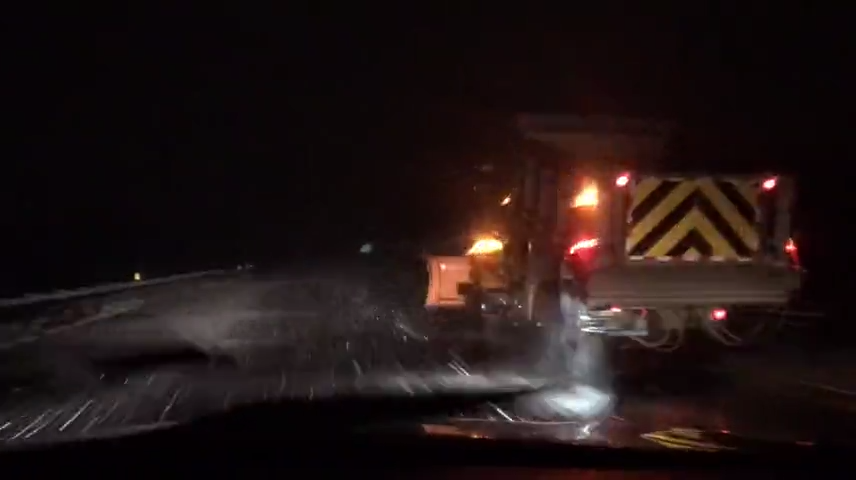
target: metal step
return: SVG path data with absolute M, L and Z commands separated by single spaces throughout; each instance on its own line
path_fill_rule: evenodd
M 646 319 L 630 311 L 626 311 L 618 309 L 609 309 L 605 310 L 587 310 L 580 314 L 580 327 L 583 332 L 609 336 L 624 337 L 644 337 L 648 335 L 648 328 Z

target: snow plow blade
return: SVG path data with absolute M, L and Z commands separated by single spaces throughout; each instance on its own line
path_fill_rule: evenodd
M 470 281 L 470 258 L 465 256 L 428 256 L 426 260 L 429 279 L 425 307 L 429 309 L 446 308 L 465 308 L 465 300 L 461 292 Z

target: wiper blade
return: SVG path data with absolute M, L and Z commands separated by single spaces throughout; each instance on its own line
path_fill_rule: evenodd
M 124 374 L 156 368 L 194 366 L 202 366 L 237 367 L 237 362 L 233 357 L 204 350 L 190 343 L 173 347 L 149 350 L 127 355 L 112 355 L 100 358 L 96 357 L 89 360 L 92 366 L 106 373 L 120 373 Z
M 357 386 L 362 395 L 376 393 L 383 395 L 401 393 L 411 395 L 426 394 L 467 395 L 512 393 L 516 395 L 536 391 L 548 385 L 548 379 L 539 377 L 523 376 L 518 374 L 498 372 L 481 374 L 460 373 L 454 372 L 417 372 L 388 375 L 367 375 L 359 379 Z
M 464 392 L 438 392 L 422 395 L 407 395 L 402 393 L 341 395 L 322 398 L 308 398 L 280 400 L 237 407 L 228 411 L 206 417 L 177 428 L 189 428 L 195 430 L 207 428 L 220 432 L 232 429 L 264 429 L 300 431 L 305 428 L 315 432 L 322 430 L 341 432 L 353 429 L 404 422 L 417 426 L 424 420 L 452 415 L 458 412 L 487 404 L 511 401 L 520 395 L 531 392 L 532 388 L 521 388 L 516 390 L 505 389 Z

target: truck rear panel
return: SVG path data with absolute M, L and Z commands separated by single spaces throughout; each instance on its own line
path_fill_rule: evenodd
M 759 179 L 702 177 L 692 178 L 658 177 L 649 176 L 640 179 L 629 187 L 629 202 L 625 250 L 629 261 L 655 260 L 660 261 L 678 260 L 693 261 L 703 260 L 748 262 L 754 259 L 759 249 L 759 196 L 761 187 Z
M 788 303 L 792 292 L 799 287 L 799 274 L 794 270 L 774 265 L 722 262 L 715 263 L 679 262 L 647 264 L 643 262 L 633 262 L 622 266 L 614 266 L 601 269 L 591 276 L 587 287 L 589 306 L 627 306 L 648 308 L 665 307 L 675 308 L 696 305 L 726 306 L 735 305 L 777 306 Z
M 784 305 L 799 286 L 800 276 L 785 248 L 790 236 L 790 207 L 792 199 L 792 185 L 788 179 L 774 177 L 631 175 L 632 181 L 604 192 L 605 203 L 597 207 L 604 215 L 599 234 L 603 246 L 586 281 L 589 304 L 649 306 L 656 305 Z
M 559 178 L 559 206 L 555 231 L 564 254 L 559 276 L 582 286 L 588 300 L 614 306 L 670 304 L 676 306 L 747 304 L 783 305 L 800 283 L 796 245 L 791 240 L 791 207 L 793 191 L 791 179 L 761 175 L 667 175 L 664 155 L 672 127 L 662 122 L 579 116 L 531 115 L 520 117 L 518 125 L 522 133 L 535 144 L 527 158 L 526 179 L 535 187 L 522 189 L 525 208 L 537 213 L 545 211 L 526 199 L 551 186 L 542 180 L 554 171 Z M 550 230 L 552 225 L 537 216 L 539 228 Z

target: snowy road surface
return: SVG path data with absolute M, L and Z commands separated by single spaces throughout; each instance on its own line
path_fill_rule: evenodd
M 324 395 L 376 387 L 378 379 L 394 377 L 397 389 L 428 392 L 462 371 L 502 373 L 504 382 L 522 382 L 534 378 L 530 356 L 539 344 L 530 331 L 502 335 L 487 342 L 475 335 L 441 337 L 420 304 L 424 292 L 419 275 L 368 269 L 321 269 L 297 274 L 247 274 L 199 279 L 156 289 L 119 293 L 109 299 L 113 310 L 102 308 L 51 317 L 51 322 L 36 329 L 7 329 L 0 352 L 0 439 L 9 441 L 95 434 L 113 429 L 182 421 L 242 403 L 282 397 Z M 772 436 L 843 439 L 856 438 L 856 422 L 850 419 L 853 402 L 850 396 L 776 380 L 758 381 L 757 371 L 738 363 L 717 371 L 689 370 L 647 378 L 616 379 L 619 406 L 598 434 L 607 439 L 614 430 L 648 431 L 680 427 L 700 427 Z

